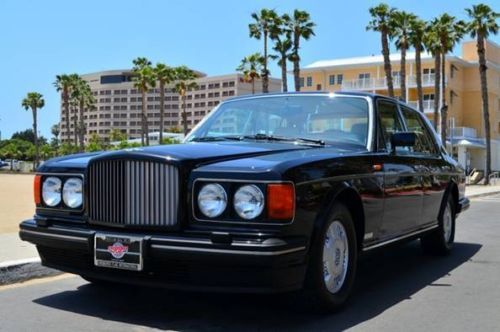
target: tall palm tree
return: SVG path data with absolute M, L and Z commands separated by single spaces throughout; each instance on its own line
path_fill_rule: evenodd
M 410 25 L 409 38 L 410 44 L 414 47 L 415 51 L 416 78 L 418 107 L 419 111 L 424 112 L 423 97 L 422 77 L 421 58 L 421 52 L 425 49 L 424 44 L 425 27 L 426 25 L 425 21 L 422 20 L 415 16 L 415 18 L 410 21 Z
M 45 103 L 42 94 L 35 92 L 29 92 L 26 97 L 22 101 L 22 106 L 27 110 L 31 109 L 33 118 L 33 131 L 34 135 L 35 155 L 33 165 L 34 171 L 38 167 L 39 163 L 39 147 L 38 142 L 37 119 L 37 111 L 42 108 L 43 108 Z
M 84 144 L 84 140 L 86 129 L 84 119 L 84 115 L 85 109 L 90 109 L 95 107 L 95 99 L 92 93 L 90 86 L 87 81 L 83 80 L 80 76 L 75 82 L 72 94 L 79 111 L 79 120 L 77 125 L 75 125 L 75 134 L 78 133 L 79 149 L 80 152 L 83 152 L 85 147 Z
M 175 77 L 176 83 L 174 88 L 181 98 L 182 106 L 182 117 L 183 123 L 184 135 L 187 135 L 188 131 L 187 117 L 186 108 L 186 92 L 192 90 L 198 86 L 194 80 L 197 76 L 194 71 L 185 66 L 175 67 Z
M 392 14 L 390 18 L 390 24 L 392 27 L 390 37 L 391 39 L 395 39 L 395 43 L 396 47 L 400 50 L 401 54 L 400 67 L 400 79 L 401 99 L 406 102 L 407 98 L 406 93 L 406 51 L 411 47 L 410 36 L 411 22 L 416 19 L 415 15 L 404 11 L 400 11 L 396 10 Z
M 62 97 L 64 113 L 65 117 L 66 133 L 66 138 L 69 144 L 71 142 L 70 125 L 70 118 L 69 105 L 70 91 L 72 84 L 72 76 L 65 74 L 60 75 L 56 75 L 56 80 L 53 84 L 58 92 L 61 92 L 61 97 Z
M 426 31 L 424 37 L 424 44 L 427 50 L 433 55 L 434 59 L 434 101 L 433 124 L 434 128 L 437 132 L 438 127 L 439 113 L 440 91 L 440 81 L 441 61 L 441 57 L 442 47 L 436 31 L 437 20 L 433 19 L 432 21 L 428 23 L 426 27 Z
M 392 69 L 390 59 L 390 52 L 388 38 L 391 34 L 392 28 L 390 24 L 390 19 L 395 9 L 384 3 L 382 3 L 377 6 L 368 9 L 372 19 L 369 23 L 366 29 L 380 32 L 381 38 L 382 53 L 384 61 L 384 69 L 387 82 L 388 91 L 389 97 L 394 97 L 394 91 L 392 73 Z
M 308 40 L 315 35 L 314 30 L 316 24 L 312 21 L 308 12 L 295 9 L 293 15 L 287 18 L 288 24 L 288 28 L 291 34 L 292 43 L 293 43 L 291 55 L 289 57 L 293 64 L 293 68 L 294 84 L 296 92 L 301 90 L 300 82 L 300 57 L 299 53 L 300 47 L 300 39 Z M 287 17 L 286 13 L 284 16 Z
M 147 114 L 147 93 L 150 88 L 155 87 L 156 83 L 154 72 L 151 66 L 151 62 L 146 58 L 142 57 L 139 57 L 133 60 L 134 65 L 133 70 L 134 75 L 133 77 L 134 85 L 141 93 L 142 99 L 141 124 L 142 122 L 141 131 L 141 144 L 149 146 L 149 134 Z
M 241 60 L 240 65 L 235 69 L 240 72 L 244 74 L 245 81 L 250 81 L 252 85 L 252 94 L 255 94 L 255 80 L 260 78 L 260 75 L 262 71 L 263 65 L 264 60 L 262 55 L 258 52 L 247 56 Z
M 499 13 L 494 11 L 488 6 L 484 4 L 478 4 L 466 9 L 466 11 L 470 19 L 470 21 L 467 26 L 467 30 L 473 38 L 476 38 L 477 42 L 477 49 L 479 66 L 479 70 L 481 86 L 481 92 L 483 107 L 483 117 L 485 133 L 486 149 L 485 185 L 489 185 L 489 176 L 491 172 L 491 133 L 489 113 L 487 73 L 485 41 L 491 33 L 495 35 L 498 33 L 499 27 L 496 20 L 500 17 Z
M 273 27 L 273 23 L 279 15 L 273 10 L 264 8 L 258 13 L 255 12 L 251 14 L 251 16 L 255 22 L 248 25 L 249 29 L 249 36 L 258 40 L 263 39 L 264 43 L 264 58 L 262 76 L 262 93 L 269 93 L 269 81 L 268 58 L 268 38 L 271 32 L 271 28 Z
M 273 23 L 273 28 L 271 29 L 271 33 L 270 37 L 274 42 L 273 50 L 279 54 L 270 56 L 279 60 L 277 62 L 281 69 L 282 87 L 283 92 L 288 92 L 287 75 L 287 62 L 290 58 L 291 54 L 290 52 L 292 48 L 291 31 L 289 28 L 290 18 L 286 13 L 280 17 L 277 17 Z
M 172 68 L 162 63 L 157 63 L 154 69 L 156 79 L 159 83 L 160 95 L 160 116 L 159 141 L 161 145 L 163 140 L 164 122 L 164 118 L 165 104 L 164 106 L 165 98 L 165 85 L 169 84 L 173 81 L 175 74 L 175 70 Z
M 436 33 L 441 45 L 442 52 L 441 53 L 441 92 L 442 90 L 441 99 L 441 137 L 443 144 L 446 144 L 447 132 L 447 118 L 448 106 L 446 100 L 446 54 L 453 50 L 454 46 L 461 40 L 465 32 L 465 23 L 462 21 L 457 21 L 455 17 L 445 13 L 437 18 Z

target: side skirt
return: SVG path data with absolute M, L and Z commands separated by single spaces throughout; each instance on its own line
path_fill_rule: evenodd
M 397 242 L 414 237 L 420 234 L 425 233 L 434 229 L 438 227 L 438 223 L 433 225 L 429 226 L 420 229 L 388 240 L 369 245 L 363 248 L 363 252 L 364 252 Z

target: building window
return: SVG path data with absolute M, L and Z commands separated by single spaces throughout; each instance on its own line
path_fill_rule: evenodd
M 312 78 L 313 77 L 309 76 L 307 78 L 307 86 L 310 87 L 312 86 Z
M 335 75 L 329 75 L 329 83 L 330 85 L 334 85 L 335 83 Z
M 360 73 L 358 76 L 359 79 L 362 80 L 369 79 L 370 77 L 370 73 Z
M 337 77 L 337 84 L 340 85 L 342 84 L 343 78 L 343 74 L 338 74 Z
M 322 85 L 321 84 L 317 84 L 316 89 L 317 91 L 321 91 L 322 89 Z
M 300 77 L 299 79 L 299 83 L 300 87 L 304 87 L 304 77 Z

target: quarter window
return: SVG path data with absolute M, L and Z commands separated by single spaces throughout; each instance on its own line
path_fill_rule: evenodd
M 411 153 L 417 155 L 429 155 L 436 154 L 436 150 L 433 141 L 429 132 L 423 121 L 417 112 L 412 111 L 412 110 L 402 106 L 402 113 L 406 123 L 407 130 L 416 134 L 416 141 L 414 147 L 409 148 Z
M 391 151 L 391 135 L 394 133 L 404 131 L 400 118 L 398 114 L 398 109 L 396 104 L 388 101 L 380 100 L 377 105 L 378 111 L 378 115 L 380 120 L 381 128 L 381 138 L 379 135 L 379 142 L 381 142 L 383 137 L 387 151 Z M 403 151 L 408 148 L 402 148 L 398 147 L 397 150 L 398 152 Z M 383 150 L 383 145 L 378 147 Z

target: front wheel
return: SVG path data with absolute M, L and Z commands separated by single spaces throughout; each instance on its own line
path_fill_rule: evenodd
M 448 197 L 443 211 L 439 219 L 438 228 L 431 233 L 426 235 L 421 238 L 421 246 L 425 253 L 444 255 L 449 254 L 453 247 L 455 232 L 455 217 L 454 206 L 452 198 Z
M 347 300 L 351 292 L 355 277 L 357 262 L 357 251 L 356 234 L 352 217 L 348 209 L 342 204 L 337 203 L 333 208 L 329 218 L 323 225 L 313 245 L 307 279 L 305 293 L 319 308 L 334 311 L 340 308 Z

